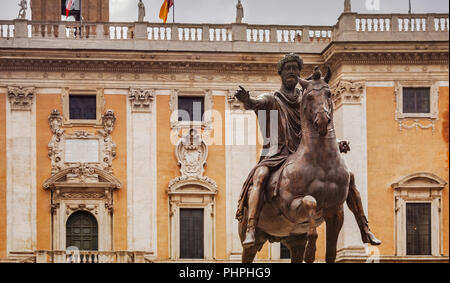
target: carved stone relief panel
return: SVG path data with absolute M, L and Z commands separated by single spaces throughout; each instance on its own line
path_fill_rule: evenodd
M 78 131 L 71 134 L 66 134 L 62 128 L 62 117 L 58 110 L 53 110 L 48 119 L 51 130 L 53 135 L 48 145 L 48 155 L 52 162 L 52 175 L 68 167 L 78 167 L 82 173 L 89 167 L 96 167 L 110 173 L 112 172 L 112 161 L 116 155 L 116 146 L 111 137 L 116 119 L 113 110 L 107 110 L 102 117 L 102 123 L 103 129 L 98 130 L 97 134 L 92 134 L 86 131 Z

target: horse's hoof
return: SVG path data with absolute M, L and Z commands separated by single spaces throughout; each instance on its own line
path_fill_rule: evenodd
M 316 250 L 315 246 L 313 247 L 312 247 L 309 245 L 307 245 L 305 252 L 305 254 L 304 259 L 306 263 L 313 263 L 315 260 L 315 256 Z

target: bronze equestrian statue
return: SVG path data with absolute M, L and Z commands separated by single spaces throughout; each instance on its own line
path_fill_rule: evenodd
M 234 96 L 244 104 L 244 108 L 256 111 L 261 129 L 266 131 L 263 149 L 259 163 L 253 168 L 243 186 L 236 216 L 239 221 L 239 232 L 243 248 L 242 262 L 251 262 L 267 240 L 283 242 L 290 250 L 292 262 L 314 262 L 317 234 L 316 229 L 325 219 L 326 225 L 326 262 L 335 262 L 337 239 L 343 223 L 343 205 L 345 201 L 357 220 L 363 242 L 377 245 L 382 244 L 370 230 L 354 180 L 354 176 L 348 169 L 339 153 L 350 150 L 348 142 L 337 142 L 333 122 L 333 108 L 330 89 L 328 83 L 331 77 L 331 71 L 328 67 L 327 75 L 323 78 L 318 67 L 307 80 L 300 79 L 300 72 L 303 66 L 303 60 L 298 56 L 292 53 L 287 55 L 278 63 L 278 72 L 282 81 L 281 89 L 273 95 L 263 95 L 256 99 L 251 98 L 246 90 L 241 86 Z M 271 127 L 278 127 L 278 137 L 270 137 Z M 267 113 L 274 110 L 277 114 L 276 121 Z M 299 82 L 304 92 L 295 87 Z

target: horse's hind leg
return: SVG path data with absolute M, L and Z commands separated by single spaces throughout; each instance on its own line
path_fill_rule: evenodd
M 307 241 L 306 234 L 300 234 L 302 235 L 291 236 L 287 238 L 282 240 L 282 242 L 285 246 L 289 248 L 291 255 L 291 263 L 302 263 L 304 258 L 305 246 Z
M 337 208 L 337 211 L 327 212 L 325 216 L 326 228 L 326 263 L 334 263 L 336 258 L 336 253 L 338 236 L 343 224 L 344 218 L 344 211 L 342 205 Z

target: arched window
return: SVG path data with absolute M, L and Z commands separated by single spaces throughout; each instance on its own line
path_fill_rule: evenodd
M 80 250 L 98 250 L 98 226 L 97 221 L 93 215 L 88 212 L 84 211 L 77 211 L 70 216 L 67 221 L 66 226 L 66 248 L 72 247 L 76 247 Z

